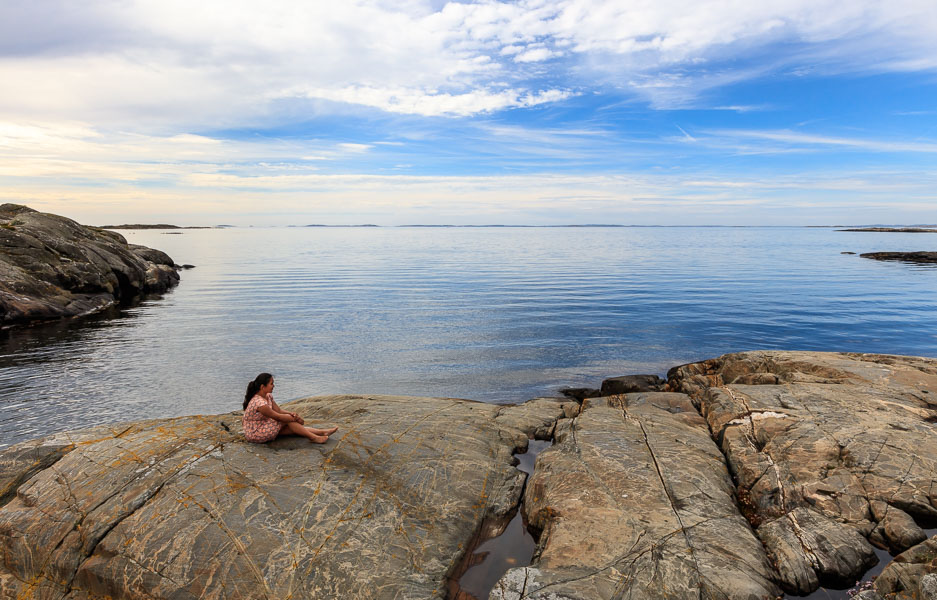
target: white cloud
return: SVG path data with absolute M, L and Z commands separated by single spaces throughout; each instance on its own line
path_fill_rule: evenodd
M 514 62 L 518 63 L 541 62 L 559 55 L 561 54 L 542 47 L 530 49 L 518 54 L 514 57 Z
M 628 87 L 660 107 L 680 106 L 706 89 L 779 69 L 850 70 L 937 70 L 937 4 L 929 0 L 878 1 L 798 0 L 764 3 L 729 0 L 583 0 L 447 3 L 437 11 L 429 0 L 324 3 L 287 0 L 160 0 L 94 1 L 36 0 L 0 3 L 0 118 L 73 118 L 104 126 L 149 129 L 229 126 L 275 118 L 277 103 L 301 89 L 307 98 L 353 103 L 408 114 L 465 116 L 566 98 L 569 90 L 611 85 Z M 562 87 L 541 83 L 545 67 L 553 80 L 566 80 Z M 303 110 L 326 110 L 313 104 Z M 775 51 L 783 43 L 784 55 Z
M 514 89 L 495 91 L 482 89 L 460 94 L 441 93 L 413 88 L 374 88 L 351 87 L 342 89 L 312 89 L 303 91 L 291 90 L 289 95 L 301 95 L 310 99 L 322 99 L 362 105 L 377 108 L 391 113 L 412 114 L 427 116 L 466 116 L 481 113 L 486 113 L 510 108 L 529 107 L 565 99 L 573 95 L 572 91 L 551 89 L 532 93 Z
M 370 144 L 350 143 L 341 143 L 337 146 L 343 150 L 350 153 L 362 153 L 367 151 L 374 146 Z

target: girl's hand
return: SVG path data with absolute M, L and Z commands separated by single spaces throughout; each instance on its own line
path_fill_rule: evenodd
M 293 412 L 289 414 L 291 414 L 297 423 L 302 424 L 300 425 L 304 424 L 304 421 L 297 413 Z

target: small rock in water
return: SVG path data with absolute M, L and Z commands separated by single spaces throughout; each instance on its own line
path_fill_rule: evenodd
M 645 392 L 662 391 L 666 382 L 656 375 L 629 375 L 605 379 L 601 385 L 601 392 L 602 396 L 607 396 L 638 392 Z
M 564 388 L 559 390 L 561 394 L 567 397 L 572 398 L 580 402 L 587 398 L 593 398 L 602 396 L 600 390 L 589 388 Z

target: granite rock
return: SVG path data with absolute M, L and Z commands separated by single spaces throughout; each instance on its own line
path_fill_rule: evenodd
M 887 600 L 920 600 L 926 598 L 932 598 L 937 580 L 937 538 L 931 538 L 917 545 L 898 555 L 882 572 L 875 580 L 875 591 Z
M 84 599 L 159 598 L 445 598 L 448 578 L 483 521 L 517 508 L 525 475 L 512 467 L 513 455 L 545 421 L 538 411 L 459 400 L 371 396 L 334 396 L 296 401 L 287 405 L 312 424 L 337 424 L 341 429 L 326 445 L 314 445 L 301 438 L 282 438 L 268 444 L 249 444 L 242 438 L 239 414 L 187 417 L 96 428 L 20 444 L 0 453 L 0 483 L 5 490 L 0 511 L 0 598 Z M 541 407 L 563 415 L 561 402 Z
M 147 293 L 162 293 L 178 283 L 179 277 L 172 260 L 163 252 L 127 243 L 123 236 L 113 232 L 83 226 L 64 217 L 35 211 L 27 207 L 14 204 L 2 204 L 0 208 L 0 327 L 89 314 L 99 311 L 120 301 L 128 301 Z
M 524 432 L 524 436 L 540 440 L 548 440 L 553 438 L 555 425 L 559 419 L 575 417 L 579 412 L 580 403 L 554 398 L 536 398 L 519 405 L 504 405 L 498 412 L 495 418 L 496 423 L 511 430 L 519 430 Z M 526 448 L 526 442 L 519 441 L 518 445 L 523 444 Z
M 84 600 L 136 598 L 326 597 L 396 599 L 453 597 L 466 550 L 516 510 L 523 493 L 526 521 L 540 533 L 533 564 L 508 571 L 490 594 L 495 599 L 709 598 L 772 599 L 784 590 L 805 595 L 824 583 L 847 588 L 876 560 L 870 542 L 900 554 L 862 597 L 896 599 L 931 597 L 937 576 L 937 541 L 921 539 L 937 520 L 937 360 L 916 357 L 798 352 L 749 352 L 671 369 L 667 392 L 633 393 L 574 401 L 543 397 L 518 405 L 389 396 L 335 396 L 301 400 L 289 405 L 310 423 L 337 424 L 341 431 L 323 446 L 290 437 L 260 446 L 243 441 L 238 413 L 103 426 L 22 443 L 0 452 L 0 598 Z M 530 481 L 512 465 L 531 437 L 556 441 L 539 455 Z
M 868 538 L 898 553 L 920 538 L 920 526 L 937 519 L 937 436 L 932 423 L 937 420 L 937 361 L 925 358 L 837 353 L 791 352 L 747 352 L 671 369 L 668 385 L 692 395 L 721 447 L 737 484 L 741 507 L 775 560 L 785 588 L 804 595 L 820 584 L 849 582 L 873 560 Z
M 602 383 L 600 392 L 602 396 L 607 396 L 630 393 L 641 392 L 662 391 L 666 382 L 656 375 L 629 375 L 604 379 Z
M 554 445 L 538 456 L 535 471 L 525 491 L 525 510 L 530 525 L 543 531 L 533 565 L 509 571 L 497 584 L 490 598 L 502 600 L 533 599 L 672 598 L 773 598 L 779 593 L 764 549 L 735 505 L 732 485 L 721 453 L 710 437 L 707 425 L 684 394 L 646 393 L 585 400 L 579 417 L 559 421 Z
M 882 252 L 862 253 L 859 257 L 883 261 L 894 261 L 913 264 L 937 264 L 937 252 L 929 251 L 911 251 L 907 252 Z
M 558 391 L 564 396 L 573 399 L 580 403 L 587 398 L 599 397 L 603 395 L 599 389 L 582 387 L 580 388 L 563 388 Z

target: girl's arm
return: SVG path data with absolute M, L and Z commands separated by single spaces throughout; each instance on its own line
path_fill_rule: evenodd
M 304 420 L 297 414 L 298 413 L 285 411 L 273 400 L 272 395 L 267 397 L 275 411 L 285 415 L 288 415 L 293 418 L 291 420 L 299 423 L 300 424 L 304 424 Z
M 257 408 L 258 412 L 267 417 L 275 419 L 275 420 L 288 423 L 297 420 L 291 415 L 281 411 L 277 412 L 270 406 L 263 405 Z

